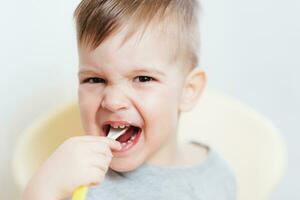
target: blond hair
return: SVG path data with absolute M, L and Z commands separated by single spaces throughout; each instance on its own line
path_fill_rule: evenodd
M 93 49 L 97 48 L 102 42 L 120 30 L 121 28 L 129 25 L 130 28 L 124 42 L 134 33 L 143 28 L 143 34 L 150 23 L 155 26 L 152 27 L 163 27 L 166 33 L 170 34 L 168 38 L 171 42 L 171 43 L 176 45 L 174 49 L 174 54 L 175 58 L 182 57 L 186 58 L 190 65 L 194 67 L 198 65 L 198 55 L 200 48 L 199 28 L 198 17 L 199 5 L 197 0 L 82 0 L 74 12 L 76 27 L 77 41 L 78 45 L 85 45 Z

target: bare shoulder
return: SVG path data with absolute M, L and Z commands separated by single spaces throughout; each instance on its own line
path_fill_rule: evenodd
M 191 143 L 186 143 L 181 146 L 181 155 L 183 155 L 182 157 L 183 165 L 192 166 L 203 162 L 207 159 L 209 151 L 209 148 L 206 146 L 199 143 L 189 142 Z

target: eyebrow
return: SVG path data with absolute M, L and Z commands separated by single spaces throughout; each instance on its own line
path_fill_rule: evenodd
M 139 68 L 132 71 L 135 73 L 151 73 L 158 74 L 162 76 L 166 75 L 165 74 L 165 73 L 157 69 L 153 68 L 154 69 L 148 68 Z
M 158 74 L 162 76 L 165 76 L 165 73 L 164 72 L 159 70 L 155 68 L 142 67 L 138 67 L 138 68 L 131 71 L 130 73 L 149 73 Z M 92 67 L 85 67 L 85 69 L 80 69 L 78 73 L 78 75 L 91 72 L 96 73 L 98 72 Z
M 91 72 L 96 73 L 96 69 L 95 71 L 92 67 L 84 67 L 84 69 L 79 69 L 78 74 L 78 76 L 82 74 L 90 73 Z

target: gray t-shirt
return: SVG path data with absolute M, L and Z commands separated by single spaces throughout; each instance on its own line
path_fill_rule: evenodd
M 178 167 L 179 166 L 169 167 L 163 167 L 150 165 L 145 163 L 135 170 L 128 172 L 117 172 L 109 169 L 103 182 L 98 186 L 89 188 L 87 195 L 87 200 L 178 200 L 236 200 L 236 181 L 234 173 L 228 165 L 226 161 L 222 159 L 216 151 L 210 149 L 206 160 L 196 165 L 192 166 Z M 193 143 L 201 145 L 200 143 L 192 141 Z

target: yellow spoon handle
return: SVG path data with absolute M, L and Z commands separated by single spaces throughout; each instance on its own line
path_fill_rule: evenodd
M 86 186 L 81 186 L 75 190 L 72 197 L 72 200 L 84 200 L 87 198 L 85 198 L 87 193 L 88 187 Z

